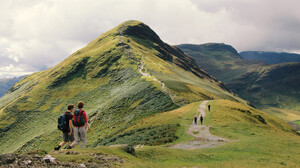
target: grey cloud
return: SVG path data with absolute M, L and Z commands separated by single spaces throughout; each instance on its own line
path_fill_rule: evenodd
M 190 43 L 224 42 L 232 45 L 239 50 L 264 50 L 287 51 L 300 51 L 300 35 L 299 31 L 300 25 L 300 15 L 298 11 L 299 2 L 295 0 L 267 0 L 263 1 L 257 0 L 248 1 L 232 0 L 180 0 L 176 1 L 172 0 L 112 0 L 108 1 L 104 0 L 88 0 L 84 1 L 78 0 L 28 0 L 24 1 L 20 0 L 12 0 L 8 1 L 0 1 L 0 57 L 3 63 L 0 63 L 0 70 L 10 70 L 13 75 L 20 71 L 27 72 L 39 71 L 55 65 L 63 60 L 73 52 L 84 46 L 93 39 L 124 21 L 134 19 L 139 20 L 144 22 L 154 29 L 163 40 L 171 44 Z M 0 72 L 0 77 L 4 75 L 11 72 L 4 72 Z M 4 50 L 8 50 L 12 52 L 4 54 Z

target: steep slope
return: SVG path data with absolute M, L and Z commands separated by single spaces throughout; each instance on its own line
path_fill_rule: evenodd
M 258 61 L 252 61 L 244 60 L 232 46 L 221 43 L 208 43 L 206 44 L 202 44 L 198 45 L 192 44 L 182 44 L 177 46 L 183 51 L 194 58 L 197 64 L 206 71 L 210 74 L 214 76 L 226 84 L 229 81 L 241 75 L 249 70 L 260 66 L 265 63 Z
M 300 54 L 291 53 L 281 52 L 282 53 L 274 52 L 254 51 L 242 51 L 244 52 L 240 52 L 241 57 L 242 57 L 247 60 L 256 60 L 263 61 L 269 64 L 275 64 L 291 62 L 300 62 Z
M 18 149 L 22 152 L 38 148 L 47 150 L 51 150 L 55 144 L 60 141 L 60 133 L 56 127 L 57 118 L 65 109 L 67 104 L 72 103 L 76 104 L 79 100 L 86 102 L 85 108 L 92 124 L 92 131 L 88 137 L 88 146 L 98 146 L 111 137 L 120 134 L 130 126 L 142 118 L 173 109 L 188 103 L 201 100 L 215 98 L 223 98 L 243 102 L 244 101 L 228 92 L 223 84 L 210 76 L 196 65 L 193 59 L 177 48 L 164 43 L 147 25 L 137 21 L 127 21 L 97 38 L 85 47 L 76 52 L 55 67 L 28 76 L 13 86 L 6 95 L 1 98 L 0 113 L 0 153 L 12 152 Z M 158 142 L 163 143 L 163 136 L 158 136 Z M 174 130 L 177 126 L 171 126 Z
M 26 76 L 19 76 L 21 77 L 6 78 L 0 79 L 0 97 L 2 97 L 12 86 Z
M 284 63 L 282 64 L 272 65 L 259 68 L 253 70 L 246 73 L 239 78 L 235 79 L 227 85 L 242 97 L 245 98 L 255 105 L 259 107 L 273 107 L 294 110 L 298 110 L 298 114 L 300 117 L 300 92 L 299 94 L 300 86 L 300 63 Z

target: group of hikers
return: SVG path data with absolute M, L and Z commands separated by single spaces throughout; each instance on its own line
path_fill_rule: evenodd
M 86 125 L 90 133 L 90 126 L 88 122 L 86 112 L 83 110 L 84 104 L 81 100 L 77 106 L 79 108 L 75 109 L 73 104 L 69 104 L 67 107 L 67 111 L 62 114 L 58 119 L 58 129 L 62 131 L 63 136 L 63 140 L 59 145 L 54 148 L 54 150 L 58 150 L 68 142 L 70 142 L 66 149 L 71 149 L 73 148 L 81 142 L 81 148 L 85 148 L 86 140 Z M 194 124 L 197 125 L 198 121 L 197 114 L 197 112 L 194 117 Z M 201 125 L 203 125 L 203 117 L 201 114 L 200 119 Z M 211 107 L 212 106 L 208 105 L 208 111 L 210 111 Z
M 86 125 L 90 133 L 90 126 L 88 122 L 86 112 L 83 110 L 84 104 L 81 100 L 77 106 L 79 108 L 75 109 L 73 104 L 69 104 L 67 107 L 67 111 L 61 115 L 58 119 L 58 129 L 62 131 L 63 136 L 63 140 L 58 146 L 54 148 L 54 150 L 58 150 L 68 142 L 70 142 L 69 146 L 66 147 L 66 149 L 71 149 L 73 148 L 81 142 L 81 148 L 85 148 L 86 140 Z
M 194 117 L 194 125 L 197 125 L 198 123 L 198 121 L 197 112 Z M 204 119 L 202 115 L 200 115 L 200 122 L 202 126 L 203 124 L 203 119 Z M 212 105 L 208 105 L 208 110 L 210 113 L 211 106 Z

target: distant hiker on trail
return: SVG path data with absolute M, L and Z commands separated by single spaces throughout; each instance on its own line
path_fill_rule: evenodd
M 208 111 L 210 111 L 211 107 L 211 105 L 208 105 Z
M 194 117 L 194 125 L 197 125 L 197 112 Z
M 201 115 L 200 117 L 201 125 L 203 125 L 203 116 Z
M 88 129 L 89 133 L 90 132 L 90 128 L 89 124 L 87 120 L 87 116 L 85 111 L 82 109 L 84 105 L 84 104 L 81 100 L 78 104 L 78 110 L 77 108 L 74 112 L 74 121 L 73 119 L 74 131 L 75 140 L 69 147 L 68 145 L 67 149 L 71 149 L 77 145 L 78 145 L 81 140 L 81 148 L 85 148 L 86 140 L 86 129 L 85 125 L 87 125 Z
M 74 106 L 73 104 L 69 104 L 67 107 L 67 109 L 68 111 L 61 115 L 58 119 L 58 129 L 62 131 L 63 133 L 63 142 L 61 142 L 58 146 L 54 148 L 54 150 L 58 150 L 68 142 L 70 142 L 70 144 L 72 144 L 74 140 L 73 130 L 72 125 L 72 120 L 73 116 L 72 113 L 74 110 Z

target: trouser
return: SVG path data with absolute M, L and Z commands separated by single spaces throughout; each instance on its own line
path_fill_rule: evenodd
M 86 128 L 84 127 L 74 127 L 74 132 L 75 140 L 70 146 L 74 147 L 79 144 L 80 140 L 81 142 L 81 146 L 79 147 L 84 148 L 85 148 L 86 140 Z

